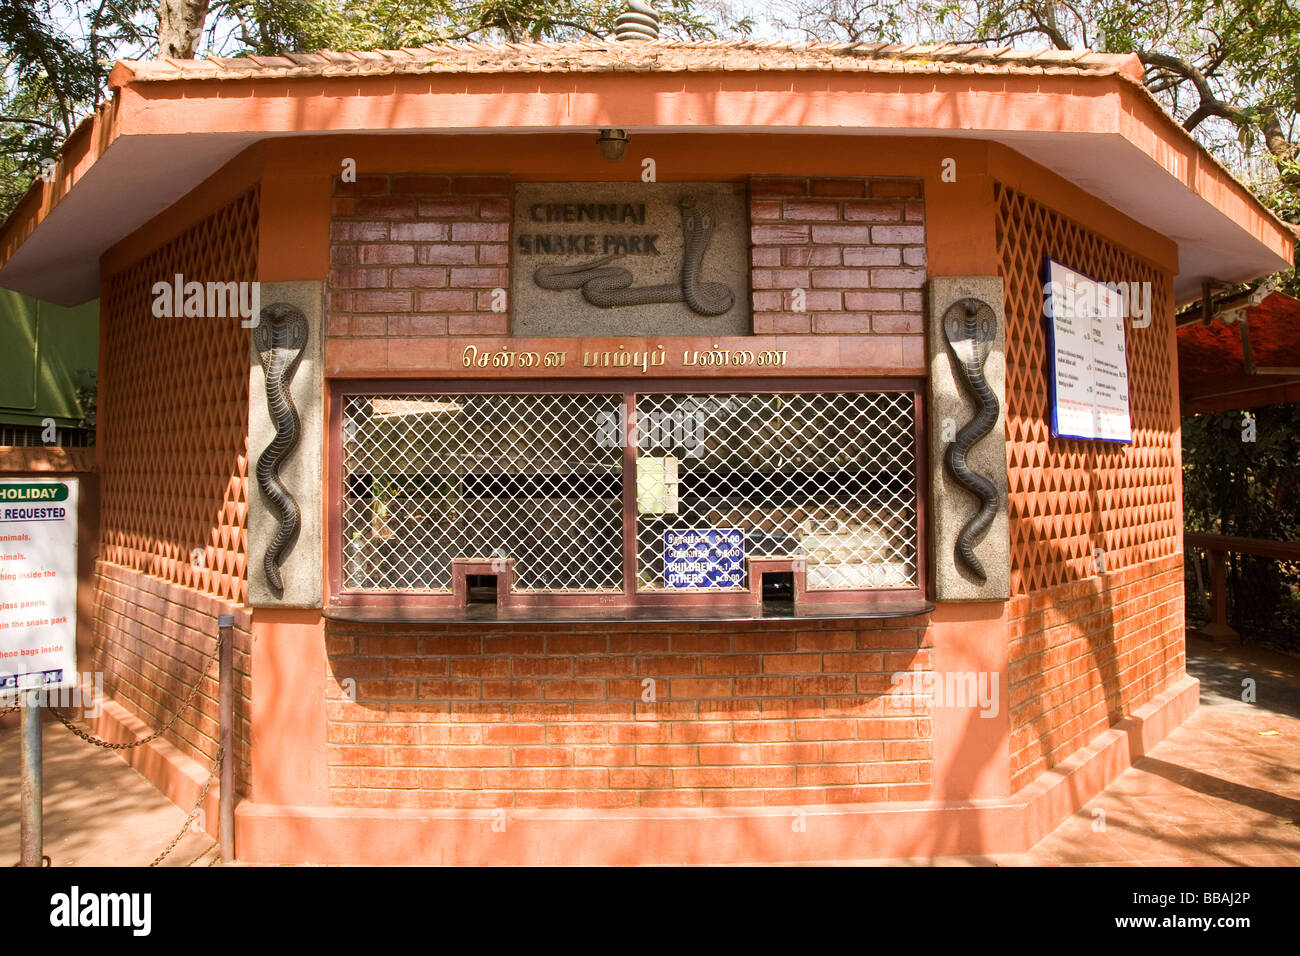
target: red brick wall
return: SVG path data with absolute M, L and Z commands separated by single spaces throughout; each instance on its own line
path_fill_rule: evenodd
M 905 678 L 890 692 L 893 672 L 931 669 L 924 618 L 873 626 L 858 622 L 767 623 L 740 629 L 735 624 L 561 625 L 475 629 L 329 624 L 326 631 L 329 669 L 328 731 L 331 796 L 335 805 L 373 807 L 571 807 L 748 806 L 925 800 L 931 795 L 931 699 Z M 655 702 L 642 701 L 646 678 L 654 680 Z
M 926 274 L 924 210 L 920 180 L 784 178 L 755 178 L 751 183 L 751 220 L 754 329 L 756 333 L 799 333 L 870 334 L 911 339 L 908 348 L 923 350 L 923 290 Z M 798 311 L 794 289 L 803 289 L 804 310 Z
M 240 793 L 249 794 L 250 612 L 230 603 L 103 560 L 97 564 L 94 669 L 103 673 L 105 695 L 126 707 L 154 731 L 181 711 L 181 715 L 165 738 L 207 769 L 218 748 L 218 700 L 217 663 L 208 659 L 217 648 L 217 615 L 232 614 L 235 618 L 233 663 L 237 686 L 235 701 L 235 781 Z M 181 709 L 196 682 L 200 687 L 194 706 Z
M 367 175 L 350 184 L 335 178 L 331 228 L 328 337 L 353 341 L 351 357 L 361 366 L 421 364 L 420 340 L 433 336 L 507 333 L 509 313 L 493 311 L 492 290 L 509 288 L 510 179 L 496 176 Z
M 1104 575 L 1013 598 L 1010 604 L 1010 684 L 1012 790 L 1018 789 L 1087 744 L 1116 721 L 1153 698 L 1185 669 L 1183 570 L 1181 556 L 1171 556 Z

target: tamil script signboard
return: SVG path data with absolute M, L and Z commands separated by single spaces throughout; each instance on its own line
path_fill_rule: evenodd
M 665 586 L 669 588 L 727 588 L 744 586 L 744 532 L 737 529 L 707 529 L 665 531 Z
M 78 483 L 76 479 L 22 479 L 0 479 L 0 693 L 9 694 L 19 689 L 75 687 Z
M 1131 434 L 1125 331 L 1125 300 L 1120 291 L 1047 258 L 1044 268 L 1044 303 L 1048 333 L 1052 434 L 1058 437 L 1130 442 Z

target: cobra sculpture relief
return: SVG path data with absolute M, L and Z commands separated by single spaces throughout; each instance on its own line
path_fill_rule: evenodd
M 275 303 L 261 309 L 259 325 L 253 331 L 254 345 L 264 372 L 268 412 L 275 429 L 274 437 L 258 459 L 255 471 L 256 480 L 276 519 L 276 531 L 265 553 L 264 570 L 269 585 L 278 593 L 283 591 L 281 566 L 300 529 L 301 517 L 297 503 L 280 479 L 280 467 L 299 440 L 300 420 L 289 387 L 307 341 L 308 323 L 301 311 L 287 303 Z
M 997 318 L 989 304 L 974 298 L 964 298 L 952 304 L 944 314 L 943 325 L 948 344 L 956 361 L 960 382 L 977 406 L 977 412 L 959 431 L 945 452 L 945 466 L 955 482 L 978 498 L 981 504 L 977 514 L 963 526 L 956 539 L 953 556 L 983 584 L 987 579 L 986 571 L 974 551 L 974 543 L 989 527 L 997 514 L 1000 498 L 997 489 L 989 479 L 971 470 L 967 459 L 971 448 L 991 431 L 998 420 L 1000 408 L 997 398 L 984 376 L 984 365 L 997 335 Z
M 733 291 L 723 283 L 700 281 L 703 259 L 715 227 L 715 217 L 706 209 L 700 207 L 693 197 L 685 197 L 680 202 L 683 233 L 683 249 L 679 281 L 634 288 L 632 273 L 623 267 L 607 265 L 618 255 L 611 255 L 569 266 L 543 265 L 534 270 L 534 280 L 537 286 L 550 290 L 581 289 L 584 299 L 593 305 L 604 308 L 682 302 L 699 315 L 718 316 L 730 310 L 736 301 Z

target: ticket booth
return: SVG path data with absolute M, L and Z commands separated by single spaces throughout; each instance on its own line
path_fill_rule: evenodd
M 0 283 L 53 300 L 101 299 L 99 430 L 102 530 L 96 571 L 95 663 L 105 676 L 104 734 L 163 723 L 211 646 L 218 613 L 236 616 L 238 857 L 256 862 L 611 863 L 807 861 L 1023 850 L 1080 806 L 1195 708 L 1198 686 L 1184 671 L 1180 452 L 1174 310 L 1212 281 L 1235 282 L 1290 267 L 1292 234 L 1147 97 L 1136 57 L 1081 52 L 665 43 L 486 46 L 117 64 L 114 99 L 68 141 L 55 182 L 39 185 L 5 229 Z M 167 794 L 192 802 L 216 739 L 214 690 L 139 765 Z

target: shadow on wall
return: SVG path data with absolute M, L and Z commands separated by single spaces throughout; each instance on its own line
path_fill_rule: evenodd
M 330 679 L 327 704 L 331 798 L 334 805 L 441 808 L 536 807 L 769 807 L 926 800 L 931 795 L 932 733 L 929 702 L 905 683 L 893 688 L 892 673 L 930 668 L 930 650 L 921 647 L 928 617 L 878 623 L 816 621 L 733 634 L 730 625 L 700 624 L 688 635 L 677 624 L 602 634 L 600 627 L 550 625 L 507 627 L 482 636 L 445 627 L 393 633 L 336 624 L 327 625 Z

